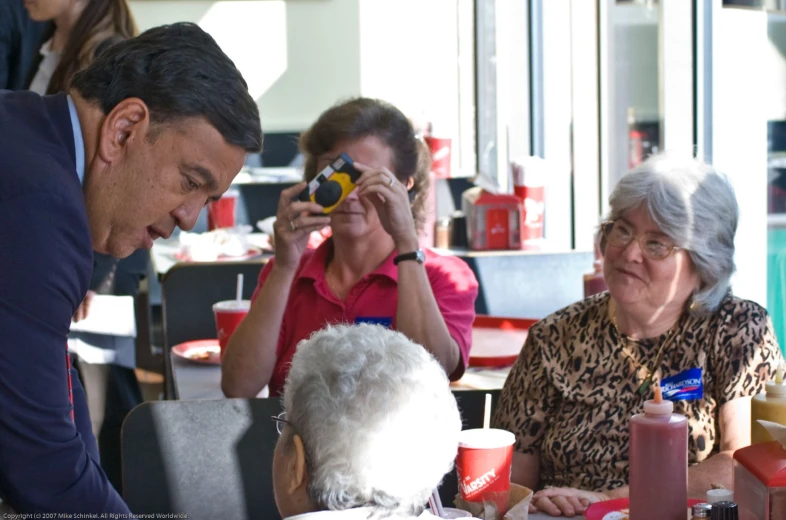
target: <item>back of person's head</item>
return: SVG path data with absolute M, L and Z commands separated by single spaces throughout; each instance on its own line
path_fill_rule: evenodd
M 700 314 L 714 312 L 730 291 L 731 278 L 735 270 L 734 257 L 735 248 L 734 242 L 739 216 L 739 209 L 734 190 L 726 176 L 700 160 L 664 152 L 651 157 L 621 178 L 610 196 L 610 219 L 618 218 L 628 211 L 644 206 L 655 224 L 679 247 L 685 248 L 697 270 L 701 283 L 699 290 L 692 297 L 691 313 Z
M 334 149 L 339 144 L 374 136 L 393 151 L 394 175 L 406 186 L 411 178 L 414 182 L 411 188 L 413 217 L 418 225 L 422 225 L 425 219 L 431 162 L 429 150 L 424 143 L 415 133 L 411 122 L 398 108 L 382 100 L 361 97 L 338 103 L 321 114 L 317 120 L 300 138 L 300 147 L 305 158 L 304 177 L 309 181 L 316 176 L 320 157 Z
M 257 105 L 248 92 L 246 82 L 234 64 L 219 47 L 213 38 L 193 23 L 177 23 L 153 28 L 136 37 L 110 46 L 88 67 L 75 75 L 70 86 L 89 102 L 96 103 L 106 115 L 121 101 L 130 98 L 140 98 L 149 109 L 152 131 L 163 125 L 190 118 L 204 118 L 218 131 L 229 144 L 241 147 L 248 152 L 260 152 L 262 144 L 262 133 Z
M 370 506 L 377 515 L 420 515 L 432 490 L 452 467 L 456 455 L 461 422 L 456 402 L 449 388 L 449 382 L 440 364 L 421 346 L 414 343 L 401 333 L 376 325 L 361 324 L 356 326 L 335 326 L 318 332 L 299 344 L 285 385 L 283 403 L 293 432 L 301 436 L 305 450 L 309 479 L 308 494 L 313 505 L 320 510 L 342 510 Z
M 136 36 L 138 32 L 126 0 L 88 0 L 80 16 L 70 32 L 70 36 L 64 48 L 58 65 L 52 74 L 47 91 L 50 95 L 67 89 L 70 80 L 76 72 L 88 66 L 100 52 L 113 43 Z

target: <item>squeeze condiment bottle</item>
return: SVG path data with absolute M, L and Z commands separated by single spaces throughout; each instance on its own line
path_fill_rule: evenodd
M 607 290 L 608 289 L 603 272 L 602 260 L 598 259 L 594 261 L 592 273 L 583 274 L 584 297 L 586 298 L 590 296 Z
M 630 429 L 630 453 L 629 462 L 630 476 L 630 518 L 637 520 L 683 520 L 687 517 L 688 425 L 686 417 L 673 413 L 673 403 L 662 399 L 662 392 L 659 383 L 655 388 L 655 398 L 644 403 L 644 413 L 635 415 L 631 418 Z
M 781 424 L 786 426 L 786 385 L 783 381 L 783 370 L 780 365 L 777 369 L 775 380 L 767 382 L 765 392 L 757 395 L 752 398 L 751 405 L 751 443 L 755 444 L 774 441 L 772 437 L 758 422 L 759 419 L 765 420 Z

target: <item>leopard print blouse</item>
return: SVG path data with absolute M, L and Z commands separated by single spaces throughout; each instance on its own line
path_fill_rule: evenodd
M 701 318 L 684 315 L 670 339 L 668 332 L 657 338 L 631 342 L 620 336 L 608 317 L 609 294 L 602 293 L 557 311 L 532 327 L 519 357 L 506 381 L 493 417 L 493 425 L 516 434 L 515 451 L 540 455 L 540 485 L 578 488 L 596 491 L 610 490 L 628 485 L 628 425 L 630 416 L 642 412 L 644 400 L 651 398 L 651 391 L 641 396 L 636 391 L 647 375 L 646 368 L 654 363 L 662 341 L 671 340 L 655 373 L 655 382 L 698 366 L 703 369 L 703 399 L 675 402 L 675 412 L 687 416 L 689 423 L 689 463 L 698 463 L 718 452 L 720 437 L 717 421 L 720 407 L 731 399 L 758 394 L 773 376 L 781 355 L 767 311 L 750 301 L 729 296 L 714 314 Z M 623 347 L 631 356 L 622 355 Z

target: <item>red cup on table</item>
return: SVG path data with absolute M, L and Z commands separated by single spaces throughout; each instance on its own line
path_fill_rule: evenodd
M 208 230 L 214 230 L 220 228 L 231 228 L 236 226 L 236 204 L 239 193 L 235 191 L 227 191 L 219 200 L 207 202 Z
M 526 241 L 542 239 L 543 235 L 544 210 L 545 196 L 545 188 L 542 186 L 514 186 L 514 192 L 523 202 L 522 227 L 522 241 Z
M 430 150 L 432 163 L 431 170 L 434 174 L 436 178 L 451 178 L 451 138 L 441 138 L 429 136 L 425 136 L 424 140 Z
M 509 509 L 510 480 L 513 446 L 516 436 L 505 430 L 488 428 L 464 430 L 460 435 L 456 467 L 461 497 L 468 502 L 493 502 L 496 506 L 501 518 Z
M 216 325 L 217 335 L 219 341 L 220 353 L 222 359 L 229 340 L 237 327 L 247 314 L 250 308 L 250 301 L 246 300 L 228 300 L 215 303 L 213 307 Z

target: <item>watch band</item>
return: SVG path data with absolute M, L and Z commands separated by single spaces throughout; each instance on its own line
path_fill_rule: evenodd
M 421 264 L 425 263 L 425 252 L 421 249 L 412 252 L 400 254 L 395 257 L 393 261 L 396 266 L 403 261 L 414 260 Z

